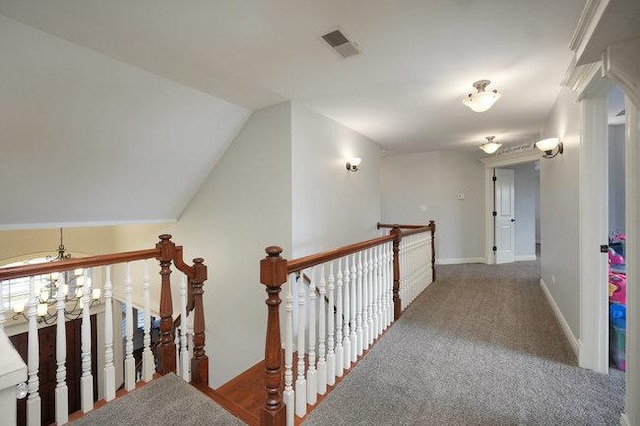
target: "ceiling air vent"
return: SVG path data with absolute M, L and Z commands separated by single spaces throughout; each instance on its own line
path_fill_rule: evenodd
M 353 56 L 358 55 L 360 52 L 356 44 L 348 39 L 339 28 L 321 36 L 324 41 L 344 59 Z

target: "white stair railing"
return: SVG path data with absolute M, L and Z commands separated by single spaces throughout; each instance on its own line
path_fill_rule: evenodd
M 267 289 L 268 317 L 265 356 L 265 399 L 261 414 L 262 418 L 278 424 L 284 419 L 288 426 L 292 426 L 296 420 L 294 416 L 304 417 L 311 406 L 351 369 L 374 342 L 432 280 L 432 238 L 436 225 L 432 221 L 428 226 L 378 225 L 378 228 L 392 228 L 390 234 L 337 249 L 288 261 L 281 257 L 282 249 L 276 246 L 266 247 L 267 257 L 260 262 L 260 279 Z M 284 285 L 284 322 L 280 322 L 280 293 Z M 284 348 L 284 364 L 282 360 L 282 348 Z M 294 368 L 297 376 L 294 384 Z

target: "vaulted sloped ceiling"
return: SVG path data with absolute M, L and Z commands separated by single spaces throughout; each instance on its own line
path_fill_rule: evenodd
M 0 186 L 0 228 L 8 228 L 71 224 L 171 221 L 177 218 L 250 114 L 246 109 L 131 66 L 0 16 L 0 47 L 2 66 L 0 82 L 0 145 L 1 149 Z

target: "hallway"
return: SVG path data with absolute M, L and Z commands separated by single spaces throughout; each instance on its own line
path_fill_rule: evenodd
M 527 424 L 532 425 L 618 425 L 624 406 L 624 380 L 622 375 L 606 376 L 576 367 L 575 357 L 539 286 L 539 265 L 535 262 L 518 262 L 512 264 L 493 266 L 478 264 L 439 266 L 437 279 L 407 310 L 359 364 L 307 419 L 307 425 L 342 424 L 467 425 Z

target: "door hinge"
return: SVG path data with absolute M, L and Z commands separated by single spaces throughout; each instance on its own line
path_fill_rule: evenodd
M 600 252 L 603 253 L 608 253 L 609 247 L 608 245 L 601 245 L 600 248 Z
M 492 181 L 495 181 L 493 182 L 497 181 L 497 177 L 495 176 L 493 176 L 492 179 Z
M 493 211 L 492 214 L 492 216 L 496 217 L 497 216 L 497 212 L 495 211 Z
M 493 246 L 492 249 L 494 252 L 497 251 L 497 247 L 495 246 Z

